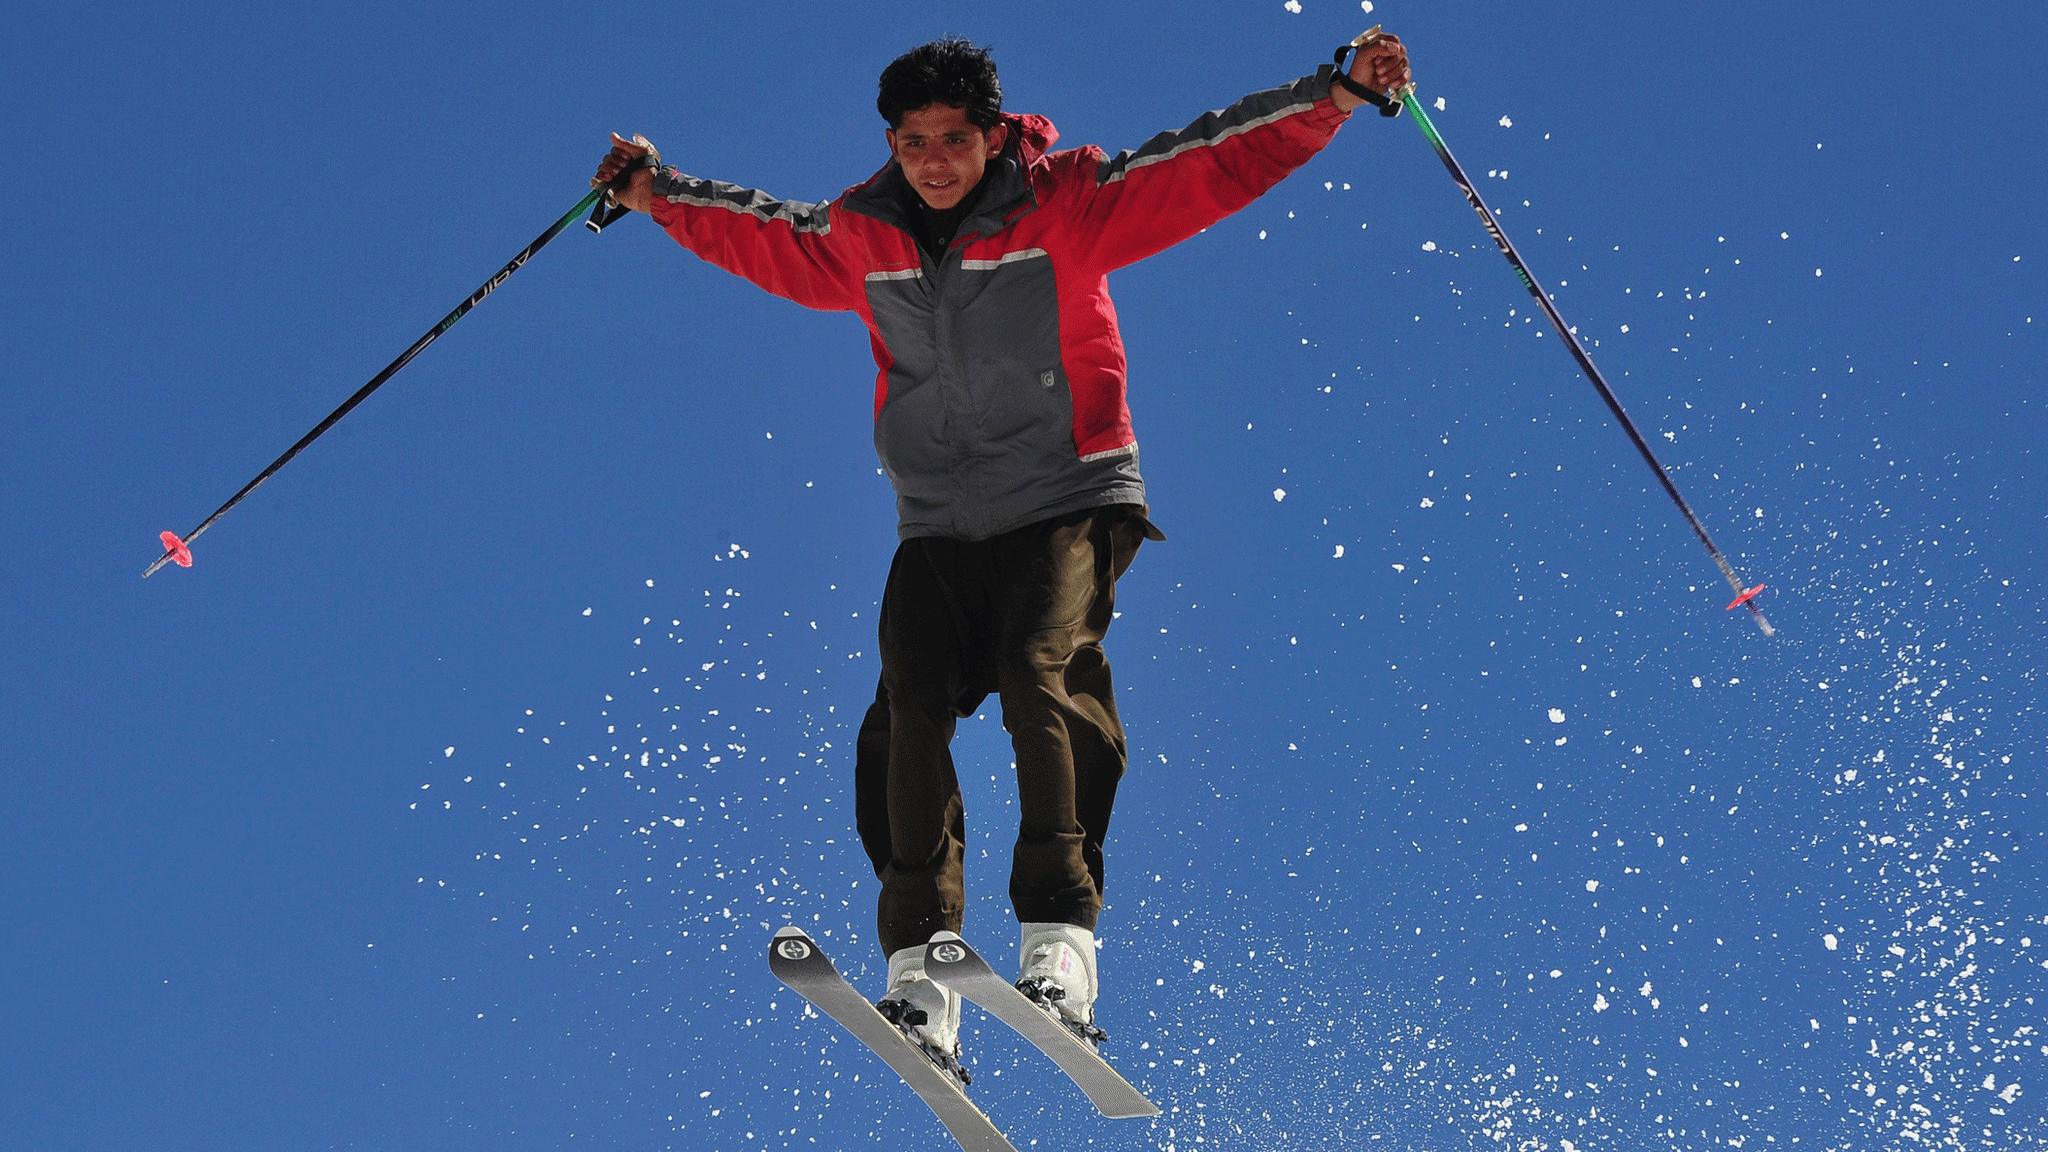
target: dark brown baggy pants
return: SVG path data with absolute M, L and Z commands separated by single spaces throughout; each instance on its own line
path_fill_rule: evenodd
M 994 691 L 1015 750 L 1021 818 L 1011 877 L 1011 899 L 1020 922 L 1063 922 L 1093 929 L 1101 906 L 1104 838 L 1127 753 L 1102 642 L 1113 615 L 1114 587 L 1146 537 L 1160 538 L 1136 505 L 1113 505 L 1066 514 L 979 542 L 930 537 L 905 540 L 895 555 L 880 609 L 879 641 L 883 670 L 876 700 L 865 716 L 857 741 L 855 779 L 857 828 L 881 884 L 877 930 L 885 954 L 923 944 L 937 931 L 962 929 L 964 812 L 950 747 L 958 717 L 969 716 Z

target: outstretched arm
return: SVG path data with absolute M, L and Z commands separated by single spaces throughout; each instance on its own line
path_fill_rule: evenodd
M 1249 204 L 1323 148 L 1362 99 L 1333 83 L 1335 68 L 1327 66 L 1287 86 L 1253 94 L 1225 109 L 1207 114 L 1180 131 L 1160 134 L 1137 149 L 1110 158 L 1092 149 L 1098 167 L 1079 218 L 1084 250 L 1096 268 L 1104 273 L 1146 257 L 1193 235 Z M 1406 50 L 1393 36 L 1380 36 L 1359 49 L 1348 68 L 1352 80 L 1378 91 L 1392 91 L 1409 84 Z
M 670 167 L 640 167 L 612 197 L 622 206 L 648 214 L 681 244 L 710 263 L 742 277 L 776 295 L 820 310 L 849 310 L 858 306 L 862 270 L 850 263 L 845 244 L 832 241 L 827 205 L 780 200 L 749 188 L 688 176 Z M 593 178 L 593 186 L 605 184 L 645 156 L 658 156 L 651 142 L 639 135 L 628 141 L 614 132 L 610 149 Z

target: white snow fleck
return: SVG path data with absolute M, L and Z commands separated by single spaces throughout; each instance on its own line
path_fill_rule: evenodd
M 1284 7 L 1287 11 L 1293 14 L 1298 14 L 1303 11 L 1303 7 L 1299 0 L 1286 0 Z
M 452 745 L 444 747 L 443 752 L 444 758 L 452 758 L 456 751 L 455 746 Z
M 1839 946 L 1839 941 L 1836 935 L 1832 933 L 1828 933 L 1823 935 L 1823 943 L 1826 950 L 1831 951 L 1836 951 Z
M 1554 724 L 1561 724 L 1565 722 L 1567 717 L 1563 710 L 1554 707 L 1549 709 L 1547 714 L 1550 722 Z
M 1597 1013 L 1607 1011 L 1609 1004 L 1603 993 L 1596 993 L 1594 1005 L 1594 1011 Z
M 1361 0 L 1361 10 L 1366 13 L 1370 13 L 1375 9 L 1372 0 Z
M 1438 245 L 1433 241 L 1425 241 L 1422 246 L 1422 250 L 1426 251 L 1433 252 L 1438 250 Z
M 1275 488 L 1273 491 L 1273 498 L 1276 502 L 1283 502 L 1288 494 L 1284 488 Z
M 1419 507 L 1426 509 L 1436 506 L 1434 500 L 1425 496 L 1420 502 Z
M 1444 97 L 1438 97 L 1435 101 L 1434 106 L 1436 110 L 1441 111 L 1445 110 L 1446 105 Z
M 1340 544 L 1334 546 L 1333 558 L 1343 558 L 1345 551 L 1345 547 Z
M 1589 893 L 1597 893 L 1601 883 L 1596 879 L 1590 879 L 1585 882 L 1585 890 Z
M 1509 128 L 1513 126 L 1513 122 L 1509 116 L 1503 115 L 1498 122 L 1499 126 L 1505 128 Z
M 593 610 L 591 607 L 587 607 L 581 611 L 581 615 L 585 617 L 589 617 L 593 615 Z

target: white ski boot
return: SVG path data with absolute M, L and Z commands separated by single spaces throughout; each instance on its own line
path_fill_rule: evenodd
M 1095 934 L 1090 930 L 1064 923 L 1033 923 L 1023 923 L 1018 990 L 1050 1013 L 1078 1037 L 1094 1048 L 1108 1038 L 1094 1023 L 1094 1008 L 1098 991 Z
M 877 1010 L 923 1050 L 934 1064 L 958 1078 L 965 1085 L 972 1079 L 960 1060 L 960 1039 L 961 999 L 958 994 L 926 976 L 924 965 L 925 947 L 921 945 L 897 951 L 888 958 L 888 991 L 877 1005 Z

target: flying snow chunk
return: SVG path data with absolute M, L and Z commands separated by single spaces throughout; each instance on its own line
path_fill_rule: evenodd
M 1826 950 L 1831 951 L 1836 951 L 1840 945 L 1837 936 L 1832 933 L 1826 933 L 1823 937 L 1823 943 Z
M 593 610 L 591 607 L 587 607 L 581 611 L 581 615 L 585 617 L 589 617 L 593 615 Z
M 1299 14 L 1303 11 L 1303 7 L 1299 0 L 1286 0 L 1284 7 L 1287 11 L 1293 14 Z
M 1422 246 L 1423 251 L 1433 252 L 1438 250 L 1438 245 L 1433 241 L 1425 241 Z
M 1366 13 L 1370 13 L 1375 9 L 1372 0 L 1361 0 L 1361 10 Z
M 1339 544 L 1334 547 L 1333 558 L 1343 558 L 1345 553 L 1345 549 L 1343 545 Z
M 1446 103 L 1444 97 L 1438 97 L 1435 101 L 1434 106 L 1437 111 L 1444 111 L 1446 107 Z
M 1563 724 L 1566 720 L 1566 715 L 1561 709 L 1555 708 L 1550 708 L 1547 713 L 1549 721 L 1554 724 Z
M 1285 500 L 1287 493 L 1284 488 L 1277 488 L 1273 490 L 1273 498 L 1277 503 Z
M 1585 882 L 1585 890 L 1589 893 L 1597 893 L 1600 883 L 1597 879 L 1590 879 Z
M 1503 114 L 1498 121 L 1499 126 L 1510 129 L 1513 125 L 1511 118 Z
M 444 758 L 452 758 L 456 751 L 455 746 L 445 746 L 443 752 Z
M 1594 1005 L 1594 1011 L 1597 1013 L 1606 1011 L 1610 1005 L 1603 993 L 1596 993 Z

